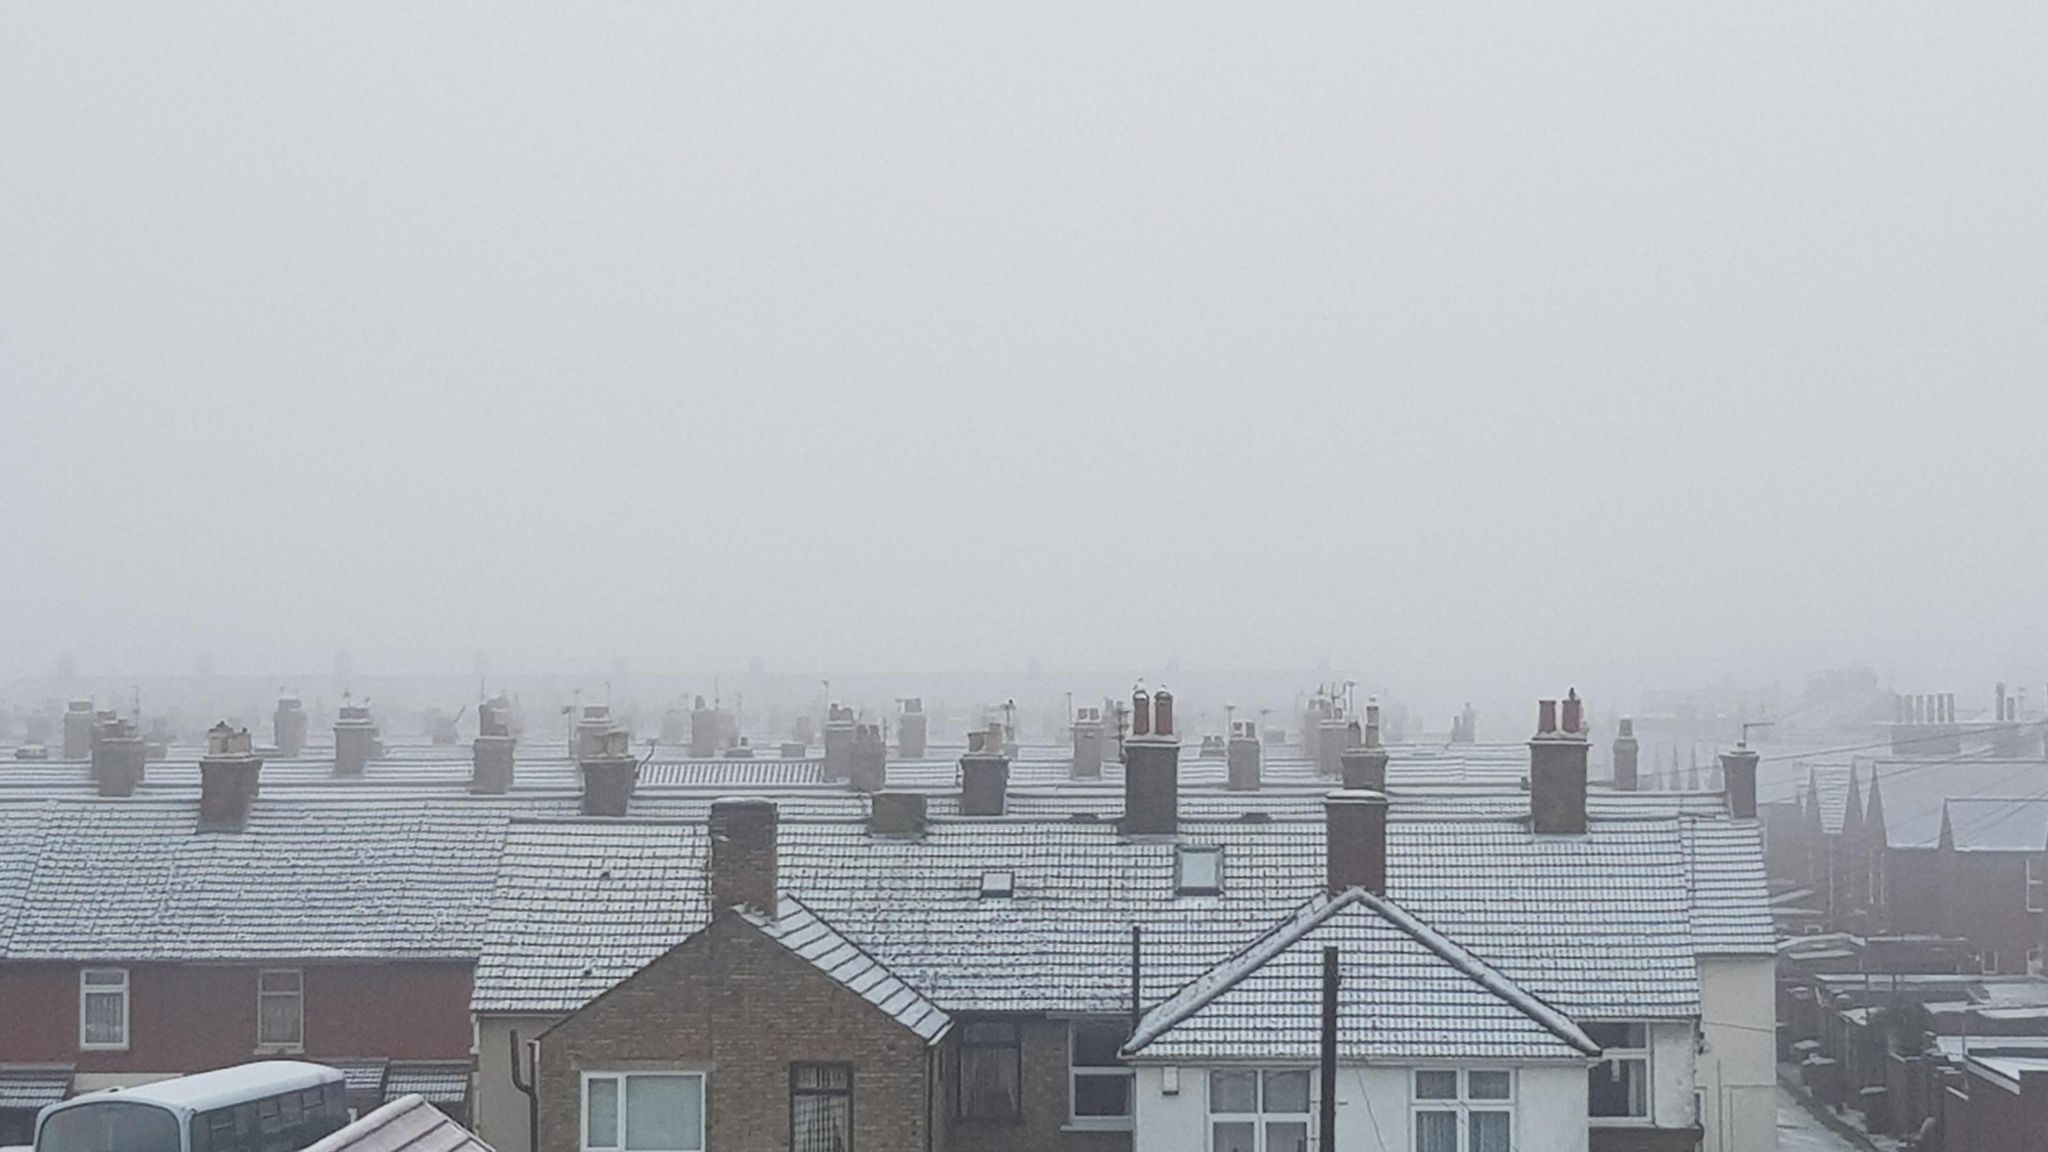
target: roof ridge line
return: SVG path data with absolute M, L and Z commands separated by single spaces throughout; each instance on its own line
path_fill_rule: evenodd
M 1338 911 L 1357 902 L 1352 897 L 1360 889 L 1352 889 L 1333 897 L 1321 893 L 1303 902 L 1290 917 L 1280 921 L 1227 958 L 1208 967 L 1143 1016 L 1124 1050 L 1133 1053 L 1152 1043 L 1235 986 L 1294 943 L 1330 919 Z M 1213 987 L 1201 988 L 1199 994 L 1194 993 L 1205 975 L 1237 967 Z M 1186 995 L 1188 1002 L 1175 1006 L 1175 1001 Z M 1156 1023 L 1152 1017 L 1162 1014 Z

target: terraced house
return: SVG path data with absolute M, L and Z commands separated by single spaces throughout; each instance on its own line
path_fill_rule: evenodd
M 1337 1147 L 1453 1149 L 1772 1147 L 1772 950 L 1749 759 L 1730 759 L 1725 793 L 1636 793 L 1586 785 L 1586 738 L 1570 705 L 1523 748 L 1381 749 L 1369 723 L 1334 765 L 1231 745 L 1230 756 L 1184 755 L 1169 721 L 1094 764 L 1066 749 L 981 747 L 873 766 L 820 759 L 625 762 L 600 740 L 580 759 L 522 756 L 482 739 L 466 764 L 425 749 L 381 748 L 340 775 L 321 749 L 262 765 L 230 732 L 200 760 L 156 763 L 124 790 L 55 762 L 0 772 L 0 1040 L 0 1101 L 26 1100 L 290 1050 L 348 1068 L 364 1106 L 423 1085 L 503 1152 L 543 1149 L 854 1148 L 1283 1149 L 1316 1137 L 1325 1098 L 1336 1111 Z M 1333 1094 L 1312 1074 L 1323 949 L 1336 948 L 1341 1076 Z M 125 1047 L 99 1046 L 119 1019 Z

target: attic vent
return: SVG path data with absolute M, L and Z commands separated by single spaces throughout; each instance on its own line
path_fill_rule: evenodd
M 1272 819 L 1271 813 L 1263 811 L 1248 811 L 1240 814 L 1240 821 L 1248 823 L 1270 823 Z
M 1014 874 L 1009 871 L 985 871 L 981 878 L 980 896 L 985 899 L 992 898 L 1008 898 L 1014 896 Z
M 1083 823 L 1095 823 L 1100 822 L 1100 814 L 1092 811 L 1070 813 L 1068 818 L 1070 822 Z
M 1181 895 L 1214 895 L 1221 893 L 1223 877 L 1223 852 L 1220 846 L 1181 845 L 1177 850 L 1177 893 Z

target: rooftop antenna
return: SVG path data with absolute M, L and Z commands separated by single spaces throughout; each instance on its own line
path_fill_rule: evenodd
M 1775 726 L 1775 721 L 1753 721 L 1741 723 L 1740 727 L 1741 731 L 1737 746 L 1738 749 L 1747 749 L 1749 733 L 1753 729 L 1769 728 Z

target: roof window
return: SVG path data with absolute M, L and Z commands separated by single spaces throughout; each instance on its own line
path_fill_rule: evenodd
M 1221 893 L 1223 881 L 1223 849 L 1219 846 L 1181 845 L 1177 852 L 1177 893 L 1181 895 L 1214 895 Z
M 1008 898 L 1014 896 L 1014 874 L 1006 870 L 1001 871 L 987 871 L 983 873 L 981 879 L 980 896 L 985 899 L 994 898 Z

